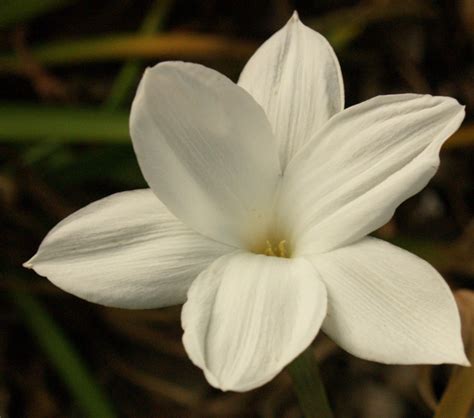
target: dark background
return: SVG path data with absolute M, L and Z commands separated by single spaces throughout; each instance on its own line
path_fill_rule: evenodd
M 474 2 L 470 0 L 394 1 L 388 0 L 340 1 L 191 1 L 105 0 L 0 0 L 0 417 L 8 417 L 158 417 L 300 417 L 289 377 L 284 373 L 260 389 L 243 394 L 225 393 L 212 389 L 188 359 L 181 344 L 180 307 L 145 311 L 126 311 L 89 304 L 63 292 L 44 279 L 19 267 L 33 254 L 47 231 L 66 215 L 92 201 L 117 191 L 147 187 L 139 171 L 127 133 L 127 114 L 142 68 L 168 58 L 204 63 L 236 80 L 250 54 L 288 19 L 296 8 L 303 22 L 326 35 L 337 52 L 345 79 L 346 107 L 379 94 L 411 92 L 453 96 L 466 106 L 467 116 L 462 128 L 443 147 L 440 171 L 425 190 L 399 207 L 394 219 L 376 234 L 427 259 L 441 272 L 454 290 L 463 288 L 463 316 L 465 336 L 470 334 L 464 313 L 473 310 L 474 267 L 474 187 L 474 130 L 472 109 L 474 105 Z M 385 366 L 356 359 L 335 346 L 321 334 L 314 346 L 337 418 L 394 418 L 429 417 L 451 374 L 450 367 Z M 123 47 L 124 39 L 139 33 L 142 22 L 154 12 L 160 16 L 153 25 L 157 39 L 162 36 L 172 48 L 145 50 Z M 119 43 L 98 50 L 116 34 L 125 34 Z M 123 76 L 124 63 L 129 63 L 129 77 Z M 126 81 L 117 81 L 120 72 Z M 56 44 L 55 57 L 50 50 Z

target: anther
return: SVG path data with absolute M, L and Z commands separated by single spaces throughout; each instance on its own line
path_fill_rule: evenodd
M 287 257 L 286 240 L 281 240 L 278 245 L 279 255 L 281 257 Z
M 266 247 L 264 251 L 264 254 L 268 256 L 275 256 L 275 254 L 272 247 L 271 242 L 268 240 L 266 240 Z

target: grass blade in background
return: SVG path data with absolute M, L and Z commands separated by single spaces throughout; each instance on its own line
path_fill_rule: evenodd
M 86 416 L 97 418 L 112 418 L 116 417 L 112 407 L 106 398 L 100 387 L 89 373 L 85 365 L 73 347 L 39 301 L 28 293 L 16 292 L 10 292 L 11 299 L 24 319 L 25 323 L 40 345 L 75 400 Z
M 48 141 L 44 138 L 54 138 L 54 142 L 103 142 L 126 143 L 130 142 L 128 127 L 128 112 L 106 113 L 100 112 L 96 109 L 47 107 L 31 105 L 21 105 L 0 104 L 0 142 L 7 142 Z

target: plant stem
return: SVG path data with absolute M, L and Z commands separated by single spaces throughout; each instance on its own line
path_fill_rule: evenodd
M 301 354 L 291 363 L 287 366 L 287 370 L 292 378 L 293 386 L 299 401 L 301 409 L 305 418 L 334 418 L 328 401 L 323 383 L 320 376 L 318 365 L 311 346 Z

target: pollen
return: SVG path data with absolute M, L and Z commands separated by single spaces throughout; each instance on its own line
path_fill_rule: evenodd
M 273 244 L 270 240 L 266 240 L 266 245 L 263 254 L 269 256 L 273 256 L 277 257 L 288 258 L 289 257 L 289 253 L 286 240 L 282 240 L 276 245 Z

